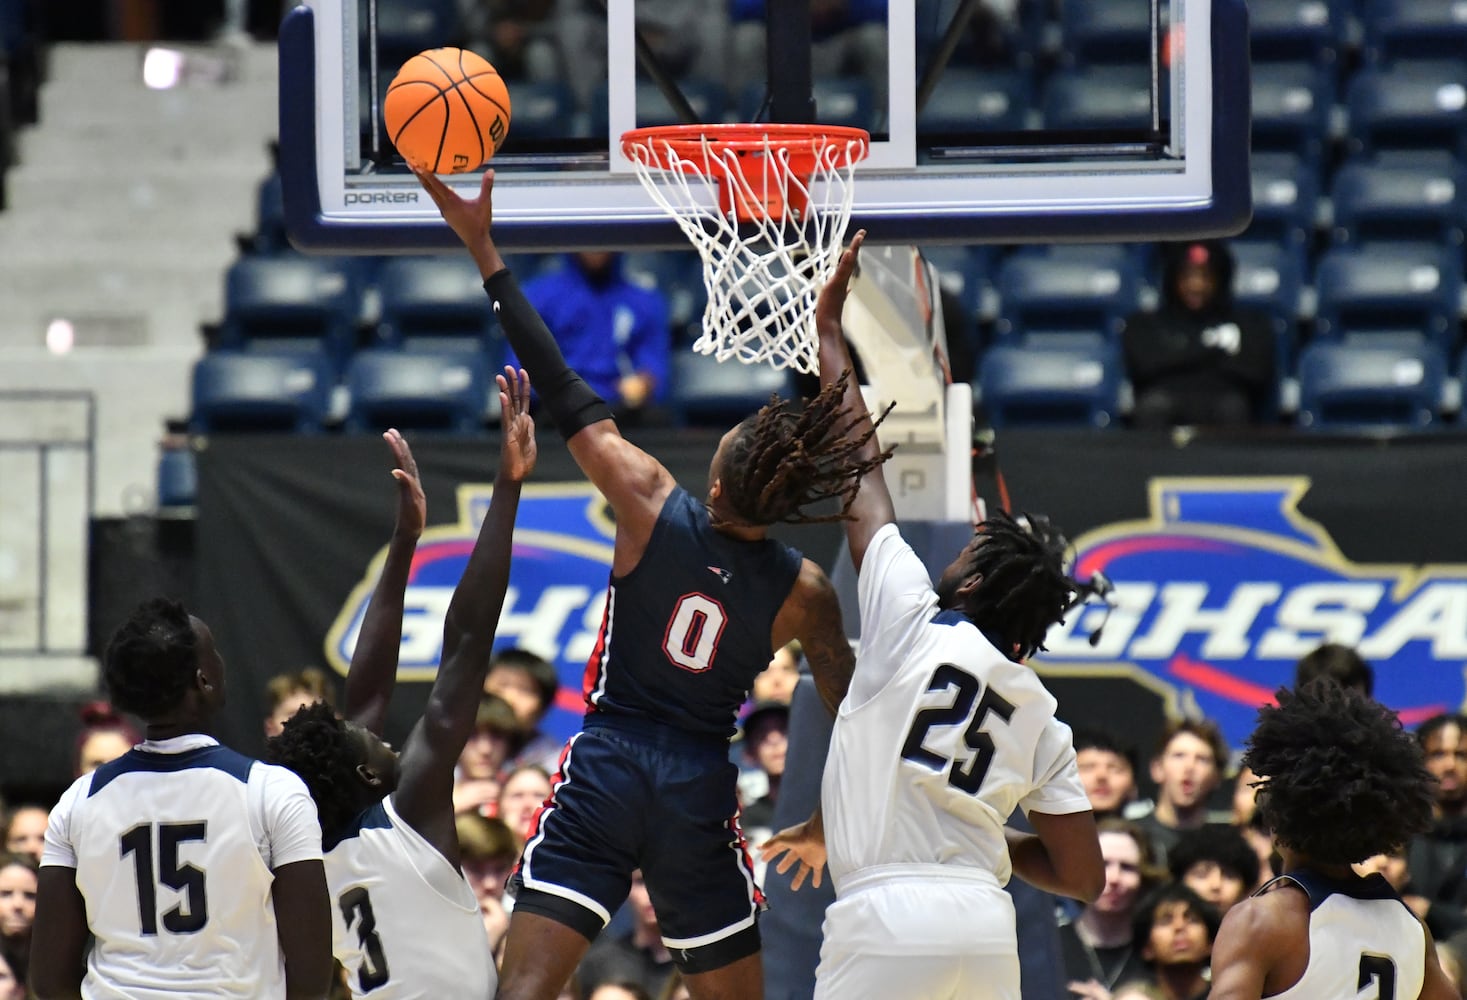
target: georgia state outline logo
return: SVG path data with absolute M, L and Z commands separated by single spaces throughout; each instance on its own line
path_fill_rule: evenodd
M 557 666 L 562 687 L 543 728 L 556 733 L 573 732 L 585 707 L 580 693 L 581 678 L 601 625 L 616 533 L 603 498 L 590 483 L 523 484 L 514 533 L 510 580 L 496 634 L 495 649 L 519 646 L 544 657 Z M 426 527 L 416 549 L 406 591 L 398 676 L 399 681 L 432 681 L 439 665 L 445 612 L 465 567 L 489 505 L 492 484 L 462 484 L 457 489 L 458 521 Z M 388 551 L 383 544 L 348 597 L 325 638 L 325 658 L 340 675 L 346 674 L 366 609 Z
M 1088 642 L 1104 611 L 1097 603 L 1076 609 L 1049 633 L 1046 650 L 1033 663 L 1042 676 L 1125 676 L 1162 696 L 1170 713 L 1208 716 L 1220 725 L 1231 746 L 1241 746 L 1251 732 L 1259 705 L 1272 702 L 1277 687 L 1292 684 L 1297 660 L 1326 640 L 1354 647 L 1375 669 L 1375 697 L 1397 711 L 1407 727 L 1463 705 L 1467 652 L 1467 565 L 1357 564 L 1347 560 L 1321 525 L 1303 516 L 1296 507 L 1311 485 L 1307 478 L 1198 478 L 1154 478 L 1149 485 L 1149 519 L 1110 524 L 1075 539 L 1075 575 L 1082 580 L 1099 570 L 1114 583 L 1114 609 L 1095 647 Z

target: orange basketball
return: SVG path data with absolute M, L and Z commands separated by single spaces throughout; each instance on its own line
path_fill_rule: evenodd
M 412 164 L 430 169 L 436 173 L 461 173 L 476 170 L 493 157 L 507 135 L 511 114 L 510 98 L 502 77 L 489 62 L 473 52 L 457 48 L 441 48 L 424 51 L 404 63 L 386 92 L 383 113 L 388 135 L 399 153 Z

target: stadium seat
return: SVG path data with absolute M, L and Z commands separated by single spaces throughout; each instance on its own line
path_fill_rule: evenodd
M 513 85 L 512 101 L 513 109 L 512 123 L 506 142 L 507 146 L 523 139 L 557 138 L 568 134 L 571 119 L 576 113 L 575 98 L 568 86 L 560 81 L 541 82 L 517 79 Z
M 980 360 L 978 386 L 982 407 L 993 428 L 1027 425 L 1059 425 L 1109 427 L 1118 419 L 1122 366 L 1116 346 L 1084 340 L 1065 346 L 997 346 L 989 349 Z
M 1043 97 L 1043 123 L 1047 129 L 1149 129 L 1151 124 L 1150 73 L 1144 66 L 1096 66 L 1054 73 L 1050 78 Z M 1161 89 L 1162 114 L 1165 118 L 1168 89 L 1165 85 Z
M 1318 205 L 1319 185 L 1318 174 L 1304 158 L 1294 153 L 1260 153 L 1252 155 L 1250 169 L 1254 214 L 1246 234 L 1248 240 L 1272 240 L 1302 247 L 1308 243 L 1313 232 Z
M 676 80 L 677 85 L 695 112 L 698 122 L 718 122 L 723 120 L 726 97 L 723 87 L 715 81 L 692 78 Z M 639 77 L 636 83 L 636 121 L 639 127 L 679 124 L 683 123 L 660 88 L 649 79 Z M 607 84 L 598 84 L 590 105 L 592 135 L 605 136 L 608 131 L 608 95 Z
M 671 251 L 633 251 L 625 253 L 623 259 L 623 272 L 628 279 L 646 288 L 658 291 L 667 300 L 669 324 L 672 329 L 674 343 L 691 342 L 699 336 L 707 295 L 703 281 L 701 260 L 693 250 Z
M 376 26 L 379 52 L 388 78 L 394 76 L 400 64 L 423 50 L 455 44 L 459 23 L 459 13 L 456 0 L 376 0 Z M 362 18 L 360 22 L 363 40 L 367 34 L 368 19 Z
M 1361 0 L 1361 18 L 1364 29 L 1364 45 L 1367 59 L 1376 63 L 1404 58 L 1460 58 L 1467 49 L 1467 19 L 1464 15 L 1461 0 Z
M 1350 154 L 1370 154 L 1381 149 L 1446 149 L 1467 160 L 1467 61 L 1400 61 L 1386 68 L 1368 68 L 1355 73 L 1348 86 L 1346 100 L 1348 118 L 1347 149 Z
M 1285 246 L 1272 241 L 1252 242 L 1238 241 L 1230 244 L 1235 260 L 1233 287 L 1234 301 L 1239 306 L 1257 310 L 1268 316 L 1275 336 L 1275 371 L 1281 374 L 1293 371 L 1298 342 L 1298 330 L 1305 271 L 1305 249 L 1301 246 Z
M 999 267 L 996 283 L 1000 306 L 994 335 L 1002 342 L 1080 335 L 1110 339 L 1119 335 L 1125 316 L 1138 307 L 1140 276 L 1133 257 L 1119 249 L 1113 256 L 1098 258 L 1020 254 L 1009 258 Z
M 271 257 L 244 257 L 232 265 L 226 277 L 225 313 L 219 330 L 219 345 L 224 348 L 274 351 L 295 349 L 322 350 L 339 365 L 355 346 L 356 323 L 360 308 L 359 265 L 339 260 L 285 254 Z
M 813 92 L 818 120 L 826 124 L 861 128 L 869 130 L 874 127 L 874 99 L 871 86 L 863 76 L 843 76 L 834 78 L 817 77 L 813 82 Z
M 160 508 L 171 509 L 189 508 L 195 506 L 197 494 L 197 471 L 193 449 L 186 447 L 165 447 L 161 452 L 157 473 L 158 504 Z
M 714 357 L 679 348 L 673 352 L 670 379 L 670 401 L 678 421 L 687 426 L 712 426 L 726 428 L 742 420 L 769 402 L 771 394 L 791 395 L 791 378 L 787 370 L 776 370 L 766 364 L 745 365 L 735 360 L 719 362 Z
M 299 351 L 282 354 L 246 353 L 219 351 L 207 354 L 196 364 L 193 375 L 193 411 L 189 429 L 196 433 L 244 431 L 309 432 L 321 430 L 328 414 L 335 373 L 329 360 L 318 352 Z
M 1367 344 L 1316 342 L 1303 350 L 1298 367 L 1300 397 L 1299 426 L 1312 430 L 1356 430 L 1387 427 L 1419 429 L 1435 425 L 1445 377 L 1445 358 L 1435 345 L 1405 339 Z
M 978 132 L 1015 131 L 1025 128 L 1033 99 L 1028 75 L 1016 70 L 978 70 L 953 66 L 944 71 L 928 100 L 918 113 L 917 126 L 919 134 L 924 136 L 963 135 Z
M 272 254 L 290 249 L 285 225 L 282 182 L 278 172 L 273 172 L 260 185 L 257 197 L 257 219 L 253 247 L 256 253 Z
M 1326 252 L 1318 263 L 1315 282 L 1318 298 L 1315 336 L 1337 340 L 1377 336 L 1381 334 L 1409 334 L 1438 343 L 1448 353 L 1454 349 L 1458 325 L 1459 303 L 1463 281 L 1460 255 L 1437 246 L 1416 244 L 1366 244 L 1357 248 L 1336 248 Z
M 467 255 L 390 258 L 379 267 L 376 281 L 381 303 L 379 341 L 386 346 L 431 349 L 488 350 L 494 327 L 494 314 L 477 267 Z
M 1248 7 L 1251 57 L 1256 63 L 1279 60 L 1307 60 L 1319 63 L 1330 62 L 1339 48 L 1344 28 L 1345 12 L 1342 4 L 1328 0 L 1250 0 Z
M 1252 68 L 1251 86 L 1253 150 L 1263 152 L 1286 152 L 1303 156 L 1308 164 L 1318 165 L 1328 132 L 1330 109 L 1334 99 L 1333 79 L 1327 71 L 1309 62 L 1256 63 Z
M 351 401 L 344 426 L 351 431 L 381 431 L 390 427 L 470 433 L 483 429 L 490 399 L 488 364 L 482 351 L 425 351 L 373 349 L 356 353 L 347 369 L 346 382 Z
M 1092 0 L 1061 0 L 1059 7 L 1059 20 L 1062 39 L 1062 59 L 1073 65 L 1108 63 L 1132 65 L 1145 64 L 1149 58 L 1151 32 L 1150 5 L 1145 3 L 1099 2 Z M 1167 4 L 1160 6 L 1163 33 L 1165 32 Z
M 1412 165 L 1353 162 L 1343 166 L 1336 174 L 1331 190 L 1333 210 L 1333 242 L 1353 244 L 1371 240 L 1413 240 L 1459 246 L 1463 243 L 1463 227 L 1467 220 L 1467 170 L 1453 163 L 1450 167 L 1425 163 Z

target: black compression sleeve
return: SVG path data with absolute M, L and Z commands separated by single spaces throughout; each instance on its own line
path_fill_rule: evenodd
M 509 343 L 562 436 L 567 439 L 585 427 L 602 420 L 612 419 L 611 410 L 602 398 L 569 366 L 545 323 L 525 297 L 509 269 L 505 267 L 489 277 L 484 284 Z

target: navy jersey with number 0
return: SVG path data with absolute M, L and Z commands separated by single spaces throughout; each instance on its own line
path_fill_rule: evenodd
M 714 531 L 704 503 L 677 486 L 666 500 L 640 563 L 623 578 L 612 575 L 601 633 L 586 670 L 584 692 L 589 710 L 642 717 L 692 732 L 727 738 L 734 733 L 736 717 L 756 676 L 772 659 L 771 628 L 799 573 L 803 558 L 797 550 L 774 540 L 742 541 Z

